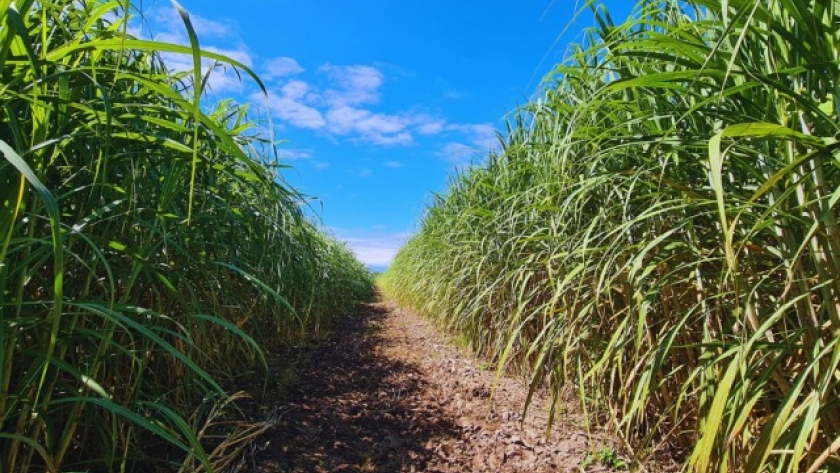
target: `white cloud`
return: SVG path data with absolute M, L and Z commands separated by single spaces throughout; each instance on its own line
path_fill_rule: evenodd
M 449 142 L 444 145 L 441 150 L 440 153 L 445 159 L 456 165 L 465 165 L 473 163 L 477 159 L 481 159 L 485 156 L 477 149 L 460 142 Z
M 461 136 L 461 140 L 454 140 L 446 143 L 440 151 L 440 154 L 455 165 L 464 165 L 472 163 L 477 159 L 483 159 L 490 151 L 498 148 L 499 146 L 495 128 L 490 124 L 451 124 L 446 126 L 446 130 L 451 134 L 456 134 Z
M 377 112 L 371 107 L 379 102 L 379 89 L 384 81 L 384 74 L 374 67 L 362 65 L 339 66 L 327 63 L 317 70 L 327 78 L 326 84 L 320 88 L 297 78 L 289 79 L 271 88 L 269 100 L 274 116 L 280 120 L 298 128 L 319 130 L 336 137 L 345 137 L 351 140 L 382 146 L 403 146 L 413 144 L 417 135 L 429 136 L 441 134 L 450 129 L 445 120 L 420 111 L 409 111 L 394 113 Z M 291 58 L 276 58 L 265 68 L 270 69 L 269 76 L 297 75 L 304 70 Z
M 405 120 L 407 124 L 412 126 L 416 132 L 422 135 L 435 135 L 439 134 L 445 130 L 446 121 L 440 118 L 435 117 L 425 113 L 419 112 L 415 112 L 405 116 Z
M 355 244 L 351 243 L 351 249 L 359 260 L 366 265 L 375 266 L 386 266 L 390 265 L 399 250 L 399 246 L 395 248 L 389 247 L 367 246 L 367 243 L 359 243 Z
M 260 74 L 263 79 L 268 81 L 275 80 L 299 74 L 305 71 L 295 59 L 288 57 L 277 57 L 268 60 L 264 63 Z
M 226 56 L 239 62 L 250 68 L 253 68 L 253 61 L 249 52 L 243 47 L 236 49 L 228 49 L 220 48 L 210 45 L 206 46 L 202 46 L 202 48 L 208 51 L 217 53 L 221 55 Z
M 417 132 L 424 135 L 435 135 L 441 133 L 444 129 L 444 121 L 434 121 L 419 125 L 417 128 Z
M 153 9 L 148 15 L 152 26 L 151 30 L 155 39 L 182 44 L 188 44 L 187 30 L 182 18 L 174 7 L 168 6 Z M 234 36 L 237 28 L 235 22 L 224 20 L 220 21 L 206 18 L 189 12 L 189 19 L 200 41 L 208 39 L 228 39 Z
M 323 128 L 326 122 L 320 112 L 316 109 L 305 105 L 292 99 L 281 97 L 275 98 L 270 98 L 273 110 L 283 119 L 289 122 L 296 127 L 310 129 L 319 129 Z
M 226 56 L 241 63 L 250 68 L 254 65 L 248 48 L 237 39 L 233 41 L 236 28 L 235 22 L 212 20 L 190 13 L 190 20 L 197 35 L 202 49 Z M 151 37 L 158 41 L 188 46 L 190 44 L 183 21 L 177 11 L 171 7 L 154 9 L 149 15 L 153 27 L 149 28 L 149 34 L 145 34 L 141 31 L 140 36 Z M 233 67 L 208 59 L 202 59 L 201 65 L 203 77 L 209 72 L 208 86 L 210 90 L 217 93 L 228 92 L 242 92 L 244 88 L 242 80 Z M 163 53 L 162 57 L 168 69 L 174 72 L 186 72 L 193 70 L 193 60 L 190 54 Z M 206 41 L 210 39 L 224 40 L 225 47 L 218 47 Z M 229 46 L 233 43 L 234 47 Z
M 189 15 L 189 20 L 199 38 L 228 38 L 234 35 L 237 27 L 235 22 L 227 20 L 217 20 L 211 19 L 192 13 L 187 10 Z M 161 35 L 170 34 L 176 34 L 186 36 L 186 27 L 182 18 L 175 8 L 171 6 L 163 6 L 154 9 L 147 15 L 151 20 L 153 24 L 161 27 Z
M 278 158 L 288 160 L 299 160 L 310 159 L 313 154 L 312 150 L 286 149 L 277 149 Z
M 336 133 L 346 133 L 350 131 L 355 131 L 362 134 L 376 133 L 379 134 L 390 134 L 397 133 L 404 130 L 405 126 L 401 119 L 397 116 L 378 113 L 374 113 L 368 110 L 358 109 L 351 107 L 343 107 L 331 110 L 326 114 L 331 127 Z
M 413 141 L 413 136 L 408 132 L 404 132 L 393 135 L 370 134 L 365 137 L 368 141 L 374 144 L 386 146 L 407 145 L 411 144 Z
M 327 63 L 319 68 L 319 71 L 326 74 L 334 86 L 324 92 L 323 98 L 326 104 L 331 107 L 351 106 L 373 104 L 379 102 L 379 94 L 378 90 L 384 82 L 384 75 L 376 68 L 364 65 L 337 66 Z
M 492 124 L 486 123 L 481 124 L 455 124 L 447 125 L 446 130 L 463 133 L 472 145 L 488 149 L 495 146 L 497 142 L 496 131 Z
M 304 100 L 309 92 L 309 87 L 307 83 L 297 80 L 288 81 L 280 90 L 282 95 L 283 96 L 292 100 Z
M 386 167 L 393 168 L 399 168 L 405 166 L 405 163 L 400 162 L 396 161 L 386 161 L 386 162 L 382 164 Z
M 363 134 L 373 133 L 382 135 L 399 133 L 406 128 L 399 116 L 380 114 L 379 113 L 373 114 L 369 114 L 358 121 L 354 124 L 354 128 Z
M 330 167 L 330 163 L 326 162 L 315 162 L 314 165 L 315 169 L 321 170 L 326 169 Z
M 467 152 L 475 152 L 476 150 L 467 145 L 463 143 L 455 142 L 447 142 L 443 147 L 441 151 L 442 154 L 447 156 L 461 154 Z
M 443 119 L 418 110 L 384 112 L 374 108 L 381 101 L 381 90 L 386 78 L 379 65 L 340 65 L 325 63 L 317 69 L 318 74 L 304 81 L 299 79 L 305 70 L 293 57 L 279 56 L 262 61 L 259 68 L 263 79 L 274 84 L 269 88 L 268 103 L 279 127 L 286 125 L 304 129 L 317 130 L 329 135 L 380 146 L 404 146 L 413 144 L 418 136 L 434 136 L 446 133 L 477 134 L 477 129 L 468 129 L 469 125 L 450 125 Z M 254 59 L 238 36 L 238 24 L 228 20 L 213 20 L 192 14 L 190 18 L 203 49 L 232 58 L 250 68 L 254 68 Z M 158 7 L 149 14 L 157 40 L 188 46 L 189 42 L 181 16 L 172 7 Z M 208 89 L 217 94 L 232 92 L 243 93 L 249 82 L 248 77 L 241 77 L 233 67 L 202 59 L 202 74 L 209 74 Z M 166 53 L 163 58 L 171 71 L 188 72 L 193 68 L 192 56 L 185 54 Z M 252 102 L 265 103 L 265 97 L 255 93 L 250 96 Z M 466 137 L 463 142 L 465 146 L 475 145 L 475 139 Z M 292 159 L 294 155 L 286 154 L 285 159 Z
M 338 239 L 345 241 L 360 261 L 365 264 L 371 266 L 385 266 L 390 265 L 394 257 L 410 236 L 410 233 L 384 233 L 380 231 L 371 232 L 369 231 L 350 231 L 344 236 L 339 234 Z
M 341 108 L 332 109 L 327 112 L 326 116 L 329 121 L 331 131 L 338 134 L 346 134 L 356 130 L 359 123 L 363 120 L 367 120 L 372 114 L 370 111 L 351 107 L 339 107 Z
M 230 65 L 209 60 L 202 60 L 201 66 L 202 70 L 202 77 L 208 77 L 206 85 L 206 91 L 215 93 L 236 92 L 241 92 L 245 89 L 245 85 L 243 81 L 248 79 L 241 72 L 237 72 L 234 67 Z M 193 64 L 192 57 L 185 55 L 169 53 L 162 54 L 164 62 L 169 70 L 175 72 L 188 72 L 193 70 Z
M 235 23 L 228 21 L 222 21 L 214 20 L 193 14 L 190 14 L 190 20 L 196 33 L 199 37 L 214 38 L 227 38 L 232 36 L 236 28 Z
M 305 82 L 295 80 L 287 83 L 278 91 L 274 90 L 269 91 L 268 99 L 271 110 L 275 116 L 299 128 L 312 129 L 320 129 L 326 126 L 326 121 L 319 110 L 306 104 L 306 97 L 310 88 Z M 261 94 L 253 94 L 251 98 L 255 102 L 261 99 Z
M 413 140 L 412 134 L 407 131 L 404 119 L 399 116 L 372 112 L 368 110 L 345 106 L 329 110 L 326 115 L 329 131 L 335 134 L 344 135 L 351 134 L 359 136 L 363 141 L 381 145 L 401 145 L 410 144 Z
M 193 70 L 193 62 L 192 57 L 186 54 L 168 53 L 164 53 L 161 55 L 165 65 L 170 71 L 177 72 L 185 72 Z
M 237 72 L 234 67 L 224 63 L 219 63 L 209 60 L 202 60 L 202 64 L 203 74 L 210 73 L 208 84 L 210 90 L 217 93 L 230 91 L 241 92 L 244 90 L 244 85 L 243 80 L 247 80 L 242 75 L 241 71 Z M 226 56 L 241 63 L 250 68 L 254 67 L 251 56 L 246 49 L 223 49 L 212 46 L 207 46 L 202 49 Z M 193 68 L 191 62 L 189 69 Z M 209 70 L 213 67 L 212 71 Z

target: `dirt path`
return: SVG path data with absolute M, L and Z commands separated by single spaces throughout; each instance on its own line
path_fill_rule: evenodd
M 495 373 L 448 343 L 424 320 L 391 304 L 382 302 L 363 307 L 360 316 L 341 320 L 332 336 L 316 346 L 296 369 L 297 379 L 285 396 L 279 422 L 264 437 L 250 471 L 262 473 L 277 472 L 542 472 L 577 471 L 587 453 L 601 447 L 600 441 L 567 416 L 547 440 L 544 436 L 546 401 L 541 398 L 535 401 L 526 420 L 520 424 L 520 415 L 526 392 L 521 382 L 503 378 L 491 400 L 490 391 Z M 587 472 L 607 471 L 597 462 L 585 468 Z

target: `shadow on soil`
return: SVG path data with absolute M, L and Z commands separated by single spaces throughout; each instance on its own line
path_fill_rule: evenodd
M 307 348 L 307 354 L 295 371 L 298 378 L 280 400 L 273 400 L 284 406 L 280 422 L 262 437 L 264 448 L 255 456 L 253 472 L 368 472 L 425 471 L 426 463 L 436 454 L 426 446 L 434 439 L 459 438 L 461 433 L 457 427 L 417 400 L 424 388 L 424 382 L 416 366 L 388 359 L 378 353 L 377 347 L 388 342 L 380 337 L 380 325 L 387 312 L 381 306 L 370 304 L 360 309 L 357 314 L 337 321 L 333 334 L 320 343 Z

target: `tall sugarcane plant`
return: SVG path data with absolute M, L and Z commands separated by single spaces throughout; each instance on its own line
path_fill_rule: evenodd
M 617 25 L 604 8 L 593 6 L 596 24 L 548 79 L 538 97 L 517 112 L 496 151 L 481 166 L 453 178 L 447 194 L 434 201 L 418 235 L 401 251 L 382 283 L 394 297 L 470 336 L 476 349 L 510 367 L 518 367 L 532 373 L 532 390 L 547 382 L 558 404 L 563 386 L 576 385 L 586 410 L 609 425 L 626 440 L 626 449 L 639 461 L 662 449 L 678 456 L 688 471 L 837 471 L 840 467 L 840 240 L 837 224 L 840 176 L 838 77 L 840 70 L 840 1 L 736 0 L 639 1 L 631 18 Z
M 200 49 L 187 14 L 180 9 L 192 46 L 166 44 L 135 38 L 129 33 L 130 1 L 1 1 L 0 6 L 0 293 L 0 472 L 50 471 L 126 471 L 151 468 L 146 461 L 158 456 L 164 467 L 192 471 L 218 471 L 234 448 L 212 450 L 207 442 L 208 425 L 230 398 L 220 386 L 242 372 L 253 372 L 267 348 L 275 348 L 311 332 L 371 293 L 369 274 L 350 252 L 303 217 L 300 196 L 280 179 L 271 141 L 261 136 L 244 107 L 225 100 L 213 108 L 202 102 L 202 60 L 221 61 L 246 72 L 260 88 L 259 79 L 241 63 Z M 192 55 L 196 67 L 193 73 L 170 71 L 161 59 L 163 52 Z M 227 431 L 228 441 L 249 436 Z

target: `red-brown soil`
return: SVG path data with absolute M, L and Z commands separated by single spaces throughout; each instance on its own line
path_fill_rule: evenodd
M 308 349 L 292 372 L 276 373 L 275 385 L 292 385 L 281 393 L 270 390 L 253 399 L 255 405 L 274 405 L 280 420 L 258 440 L 258 449 L 250 454 L 247 471 L 263 473 L 284 472 L 443 472 L 544 472 L 581 471 L 609 471 L 608 467 L 584 458 L 592 452 L 609 446 L 596 430 L 588 432 L 583 421 L 569 410 L 560 414 L 549 438 L 545 438 L 547 400 L 537 395 L 524 422 L 520 419 L 528 388 L 520 380 L 502 378 L 491 395 L 495 372 L 446 340 L 426 321 L 385 301 L 364 306 L 359 312 L 338 322 L 330 336 Z

